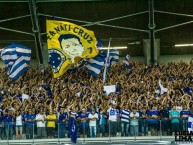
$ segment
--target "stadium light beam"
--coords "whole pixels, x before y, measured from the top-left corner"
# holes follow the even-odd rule
[[[118,47],[110,47],[110,49],[121,49],[119,50],[123,49],[127,49],[127,46],[122,46]],[[101,50],[105,50],[109,49],[109,47],[102,47]]]
[[[193,44],[175,44],[175,47],[186,47],[193,46]]]

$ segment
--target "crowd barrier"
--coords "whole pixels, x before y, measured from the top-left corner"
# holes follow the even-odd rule
[[[134,134],[132,134],[131,129],[131,124],[127,131],[129,132],[127,135],[123,134],[121,126],[121,121],[117,122],[117,131],[115,135],[113,135],[113,130],[111,121],[110,123],[109,121],[105,127],[105,129],[104,133],[102,136],[99,132],[99,126],[97,126],[96,131],[96,135],[95,137],[91,137],[91,135],[89,127],[86,127],[82,130],[80,130],[80,126],[76,126],[79,128],[78,131],[78,143],[97,142],[97,143],[102,142],[108,143],[115,142],[127,142],[131,141],[138,142],[143,140],[146,141],[174,141],[174,135],[172,135],[171,125],[169,124],[168,125],[169,128],[165,128],[163,120],[159,120],[159,122],[157,128],[152,128],[151,124],[146,124],[147,132],[147,134],[142,134],[142,120],[139,120],[140,124],[132,127],[140,129],[137,132],[134,128]],[[16,143],[33,144],[44,143],[48,144],[51,143],[55,144],[66,143],[70,143],[70,135],[67,123],[65,127],[59,123],[56,123],[56,127],[54,130],[54,136],[49,138],[46,134],[44,137],[38,137],[37,134],[37,128],[36,124],[33,125],[31,134],[30,135],[26,134],[26,129],[27,129],[25,125],[23,127],[23,133],[21,138],[19,140],[15,133],[15,128],[14,124],[12,125],[8,125],[1,128],[1,138],[0,143],[1,145],[6,144],[18,144]],[[181,119],[181,127],[178,129],[181,130],[187,131],[187,121],[183,122]],[[171,121],[169,120],[168,120],[168,124]],[[165,129],[167,129],[167,132],[165,132]],[[157,129],[158,130],[153,130],[153,129]]]

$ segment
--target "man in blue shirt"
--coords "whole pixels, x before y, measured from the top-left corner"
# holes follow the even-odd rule
[[[78,120],[80,120],[80,131],[81,137],[86,137],[87,135],[88,128],[88,124],[87,119],[88,121],[88,116],[86,112],[86,110],[84,107],[82,110],[82,113],[79,114]]]
[[[32,114],[32,110],[31,107],[28,111],[28,113],[25,117],[26,131],[26,138],[28,139],[32,139],[34,132],[34,128],[33,130],[35,123],[35,118],[36,116]]]
[[[168,124],[170,124],[169,121],[169,110],[167,109],[167,105],[164,105],[162,110],[160,110],[161,123],[162,129],[162,135],[167,135],[169,132],[170,125]]]
[[[148,116],[147,111],[145,107],[142,108],[142,113],[138,115],[140,115],[140,124],[142,136],[144,136],[148,134]]]
[[[0,110],[0,136],[1,140],[3,140],[4,134],[4,117],[2,112]]]
[[[59,136],[60,138],[64,138],[65,137],[66,125],[66,121],[68,120],[68,116],[67,111],[66,113],[64,108],[60,108],[60,112],[58,121],[59,125],[58,123],[59,127]]]
[[[106,112],[104,110],[100,109],[99,112],[99,122],[98,126],[99,124],[99,129],[100,137],[104,137],[106,124],[107,124],[106,121],[107,116],[106,116],[104,112]]]
[[[151,135],[153,136],[157,135],[157,133],[159,125],[158,122],[159,124],[158,120],[160,115],[159,116],[159,112],[156,108],[156,106],[152,106],[150,111],[148,111],[149,121],[151,131]]]
[[[184,104],[183,109],[180,113],[181,118],[181,122],[180,125],[181,123],[181,128],[183,131],[187,131],[187,124],[188,118],[190,114],[190,112],[187,108],[187,105],[185,105]]]
[[[13,135],[13,122],[14,120],[13,115],[11,111],[8,111],[8,115],[7,113],[4,118],[5,132],[8,139],[12,139]]]

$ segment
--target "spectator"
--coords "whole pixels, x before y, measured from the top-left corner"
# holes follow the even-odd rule
[[[174,104],[172,108],[172,109],[169,114],[169,116],[171,120],[172,130],[174,136],[175,132],[175,131],[179,131],[179,126],[180,128],[179,123],[180,114],[179,111],[176,110],[176,106]]]
[[[16,115],[16,139],[22,139],[23,134],[22,123],[22,116],[19,110],[18,112],[17,110]]]
[[[163,105],[163,109],[161,110],[160,111],[161,123],[162,129],[161,127],[162,131],[162,135],[168,135],[169,133],[170,124],[169,119],[169,111],[167,107],[167,105]]]
[[[120,114],[121,118],[121,136],[128,136],[129,134],[129,123],[130,115],[129,104],[126,104],[125,108],[121,111],[121,116]]]
[[[46,121],[46,117],[44,113],[43,112],[43,108],[41,109],[40,110],[39,114],[37,114],[35,119],[37,123],[37,137],[40,138],[45,138],[46,136],[46,124],[45,126]]]
[[[142,110],[142,112],[140,116],[140,123],[142,136],[144,136],[148,134],[148,116],[147,111],[145,107],[143,107]]]
[[[117,134],[117,128],[118,114],[118,110],[116,108],[117,104],[113,104],[112,107],[110,107],[107,111],[109,118],[109,122],[110,132],[111,136],[116,136]]]
[[[183,109],[180,113],[181,119],[181,128],[183,131],[187,131],[187,126],[188,116],[190,115],[190,111],[187,109],[187,105],[185,105],[184,104]]]
[[[47,124],[47,132],[48,138],[53,138],[55,135],[55,130],[56,126],[55,122],[57,119],[56,115],[52,113],[54,112],[51,110],[50,109],[49,114],[50,115],[46,116]]]
[[[86,114],[86,110],[84,107],[82,110],[82,114],[81,112],[79,116],[80,124],[80,134],[82,138],[85,137],[87,137],[88,124],[87,119],[88,121],[88,115]]]
[[[99,137],[104,137],[105,133],[106,121],[107,116],[104,114],[105,111],[101,109],[99,111],[99,133],[100,133]]]
[[[74,143],[76,143],[77,139],[77,129],[78,131],[77,126],[77,119],[78,115],[75,111],[75,109],[76,108],[72,107],[72,111],[70,113],[69,117],[69,121],[68,125],[71,138],[71,142]]]
[[[14,120],[13,113],[10,111],[8,111],[8,114],[7,112],[4,118],[5,131],[7,139],[12,139],[13,137],[13,124]]]
[[[25,117],[26,131],[26,138],[28,139],[32,139],[34,132],[35,119],[35,115],[32,114],[32,110],[31,107],[28,111],[28,113]]]
[[[130,131],[132,136],[138,136],[139,132],[139,114],[136,109],[137,108],[133,108],[131,113],[130,116],[131,120],[130,121]]]
[[[2,141],[4,137],[4,117],[2,111],[0,111],[0,137]]]
[[[68,116],[67,111],[66,113],[64,108],[60,108],[60,112],[58,120],[59,125],[58,123],[59,127],[59,136],[60,138],[64,138],[65,137],[66,129],[66,121],[68,120]]]
[[[98,120],[98,115],[95,111],[95,109],[92,109],[92,112],[89,114],[88,119],[90,120],[89,123],[90,133],[90,137],[96,137],[96,129],[97,131],[96,126],[96,120]]]
[[[157,136],[157,133],[159,125],[158,119],[159,117],[159,113],[157,109],[156,110],[156,106],[152,106],[151,108],[152,109],[148,111],[149,121],[151,131],[151,135],[155,136],[156,134]]]

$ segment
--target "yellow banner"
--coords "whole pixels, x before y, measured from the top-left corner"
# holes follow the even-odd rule
[[[86,29],[82,27],[72,23],[61,21],[49,20],[48,19],[46,23],[47,27],[47,43],[48,47],[50,64],[51,64],[54,73],[54,77],[56,78],[62,75],[74,64],[78,63],[78,61],[82,58],[90,58],[95,57],[98,53],[97,47],[96,44],[97,42],[93,32]]]

